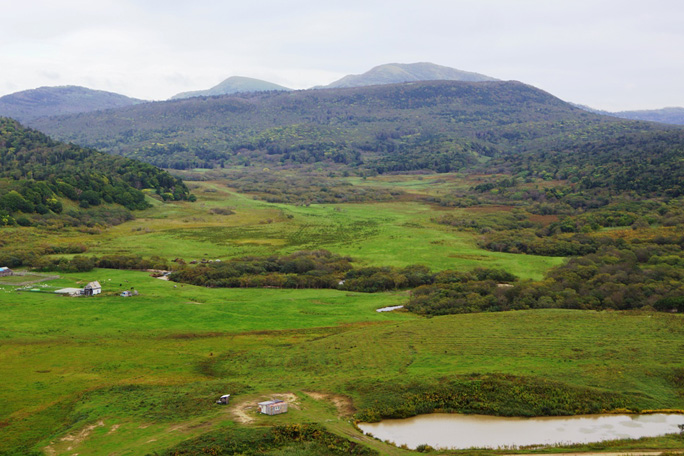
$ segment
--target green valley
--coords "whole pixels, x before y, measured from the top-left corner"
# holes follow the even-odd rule
[[[58,142],[8,119],[0,120],[0,268],[0,372],[0,456],[20,455],[411,454],[410,450],[362,434],[355,423],[438,412],[527,417],[662,411],[684,414],[684,236],[683,132],[680,128],[608,118],[577,109],[546,93],[521,83],[432,81],[369,87],[198,97],[32,121],[32,125],[80,146]],[[499,454],[561,452],[682,451],[682,434],[650,438],[539,448],[434,451],[438,454]],[[287,401],[287,414],[259,414],[256,403],[273,399]],[[224,393],[232,396],[227,406],[215,404]]]

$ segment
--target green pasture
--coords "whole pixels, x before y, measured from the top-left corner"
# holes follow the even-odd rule
[[[308,396],[308,391],[348,395],[357,406],[372,401],[372,394],[358,392],[358,386],[434,381],[439,378],[477,373],[504,373],[556,381],[576,387],[593,388],[623,395],[643,408],[684,408],[681,392],[684,367],[684,330],[681,315],[553,310],[448,316],[426,319],[403,312],[377,313],[376,308],[403,303],[403,293],[363,294],[330,290],[208,289],[162,281],[140,271],[97,270],[82,274],[63,274],[61,279],[49,282],[49,287],[81,286],[92,279],[103,283],[103,294],[92,298],[56,296],[46,286],[42,292],[17,292],[5,285],[0,292],[0,378],[6,379],[0,393],[0,451],[15,448],[47,448],[56,454],[147,454],[216,428],[237,429],[242,425],[230,409],[212,405],[217,396],[229,391],[235,395],[235,406],[245,401],[252,403],[279,393],[293,393],[299,402],[292,412],[274,419],[258,418],[253,410],[245,411],[254,421],[249,425],[312,421],[321,422],[340,435],[358,435],[329,402]],[[134,287],[140,296],[123,299],[118,292]],[[374,441],[384,453],[401,452]]]
[[[74,229],[48,233],[35,230],[7,230],[17,244],[35,245],[75,243],[87,245],[89,254],[138,254],[146,257],[157,255],[170,259],[230,258],[253,255],[285,254],[300,250],[324,249],[351,257],[367,265],[406,266],[412,264],[426,264],[434,270],[449,269],[469,270],[478,267],[500,268],[513,272],[521,278],[540,279],[549,268],[561,264],[562,258],[492,252],[477,248],[477,233],[460,231],[435,223],[431,219],[451,212],[466,216],[462,209],[446,210],[418,202],[401,202],[298,206],[267,203],[233,192],[220,182],[196,183],[197,203],[156,204],[153,208],[136,214],[135,220],[107,229],[90,230]],[[229,209],[235,213],[228,215],[212,212],[216,209]]]
[[[681,315],[553,310],[446,316],[426,319],[403,311],[377,313],[376,308],[405,304],[409,292],[367,294],[328,290],[259,289],[209,289],[155,279],[145,272],[98,269],[85,273],[60,274],[61,278],[29,286],[40,291],[20,290],[13,278],[0,288],[0,454],[20,455],[136,455],[153,454],[209,432],[239,433],[259,426],[307,422],[321,423],[334,434],[368,445],[386,455],[409,453],[359,434],[349,421],[350,414],[381,397],[384,385],[425,385],[451,378],[476,374],[507,374],[617,394],[640,408],[684,408],[684,327]],[[399,266],[422,263],[434,269],[502,268],[524,278],[538,279],[564,259],[490,252],[477,248],[477,233],[437,224],[432,219],[448,213],[469,218],[478,217],[479,212],[435,207],[418,201],[302,206],[268,203],[234,192],[222,181],[192,183],[198,202],[163,203],[150,198],[153,208],[136,213],[136,219],[114,227],[44,228],[3,228],[4,248],[28,248],[82,244],[88,248],[84,255],[131,254],[190,260],[291,253],[298,250],[325,249],[354,258],[360,265]],[[360,180],[359,185],[398,186],[419,194],[439,193],[463,184],[456,175],[442,178],[407,176]],[[283,394],[295,401],[288,415],[260,418],[254,410],[254,403]],[[81,287],[95,279],[103,285],[103,294],[91,298],[58,296],[53,291],[66,287]],[[273,454],[315,454],[316,446],[289,447]],[[226,408],[213,403],[223,393],[234,394],[234,402]],[[660,440],[655,447],[676,448],[672,440]],[[140,295],[124,299],[120,292],[135,289]],[[333,404],[340,400],[349,406],[343,411]]]

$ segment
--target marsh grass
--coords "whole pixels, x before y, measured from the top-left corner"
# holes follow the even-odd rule
[[[353,293],[334,290],[209,289],[157,280],[140,271],[96,270],[85,273],[68,273],[49,283],[51,288],[80,287],[93,280],[102,282],[104,294],[93,298],[68,298],[49,293],[17,292],[11,284],[2,286],[0,302],[0,452],[95,455],[125,452],[135,455],[161,452],[181,442],[219,429],[249,433],[261,428],[238,423],[237,402],[254,403],[277,393],[294,393],[300,404],[290,413],[269,419],[248,414],[257,426],[315,421],[337,435],[352,436],[387,455],[408,453],[361,436],[333,407],[310,398],[302,391],[319,391],[347,395],[361,413],[386,397],[387,385],[404,385],[404,392],[437,390],[442,385],[475,375],[509,375],[520,380],[523,389],[547,380],[560,388],[597,391],[618,399],[621,405],[638,408],[684,408],[681,390],[684,353],[682,316],[666,314],[545,310],[423,318],[404,312],[376,313],[376,308],[405,304],[407,293]],[[119,253],[189,259],[289,253],[304,248],[322,248],[355,258],[360,265],[399,266],[422,263],[434,269],[471,269],[477,266],[503,268],[523,278],[538,278],[564,259],[488,252],[476,247],[477,235],[430,222],[438,209],[415,201],[389,203],[297,206],[265,203],[231,191],[223,182],[197,182],[198,203],[153,203],[137,219],[114,227],[91,230],[3,228],[5,248],[84,244],[88,255]],[[401,184],[429,194],[435,186],[462,185],[448,177],[439,182],[412,177]],[[269,449],[275,455],[288,451],[314,455],[316,442]],[[215,398],[224,393],[236,394],[236,404],[225,408],[214,406]],[[118,293],[134,288],[140,295],[123,299]],[[395,185],[388,179],[374,181],[373,185]],[[228,207],[234,214],[214,210]]]

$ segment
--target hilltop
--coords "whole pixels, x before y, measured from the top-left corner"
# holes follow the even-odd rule
[[[373,68],[365,73],[358,75],[348,75],[325,86],[327,88],[359,87],[365,86],[408,82],[444,80],[474,82],[489,81],[496,81],[497,79],[477,73],[464,71],[444,66],[437,65],[432,63],[423,62],[421,63],[404,64],[394,63],[380,65]]]
[[[57,87],[42,87],[35,89],[18,92],[0,97],[0,116],[10,117],[23,122],[32,120],[41,117],[70,114],[125,107],[145,102],[142,100],[131,98],[119,94],[77,86],[59,86]]]
[[[270,82],[252,78],[238,76],[234,76],[228,78],[219,84],[209,89],[196,91],[184,92],[174,95],[171,99],[179,99],[204,96],[211,96],[228,95],[238,93],[272,91],[290,91],[292,89],[276,84]]]
[[[164,199],[181,200],[190,198],[189,191],[182,181],[151,165],[134,160],[105,154],[94,150],[57,142],[36,131],[25,128],[12,119],[0,117],[0,225],[44,223],[51,219],[60,219],[61,223],[78,224],[82,221],[84,214],[78,211],[64,211],[65,206],[86,209],[103,205],[110,207],[100,214],[104,220],[120,216],[129,217],[126,213],[114,209],[117,205],[129,210],[144,209],[150,206],[141,189],[151,189]]]

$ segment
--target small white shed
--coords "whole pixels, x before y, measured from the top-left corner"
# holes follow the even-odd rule
[[[274,415],[279,414],[286,413],[288,408],[288,404],[282,400],[272,400],[258,403],[260,413],[270,415]]]

